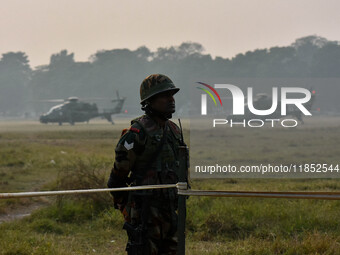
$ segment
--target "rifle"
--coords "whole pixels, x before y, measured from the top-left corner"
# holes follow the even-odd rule
[[[137,227],[133,225],[128,222],[124,222],[123,229],[126,230],[129,238],[129,242],[127,243],[126,250],[128,254],[129,255],[142,255],[147,253],[145,253],[146,245],[146,239],[145,237],[146,229],[144,229],[142,225],[138,225]]]

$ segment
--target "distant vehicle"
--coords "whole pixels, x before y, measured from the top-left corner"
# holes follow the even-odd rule
[[[88,122],[92,119],[97,117],[101,117],[106,119],[113,124],[112,115],[115,114],[121,113],[123,105],[126,99],[127,98],[120,98],[117,91],[117,99],[111,100],[112,103],[117,103],[114,108],[110,109],[104,109],[103,112],[99,112],[98,108],[96,103],[91,103],[80,101],[78,97],[70,97],[63,102],[65,103],[54,106],[46,113],[40,116],[40,122],[45,124],[50,123],[57,123],[61,126],[64,122],[73,125],[77,122]],[[61,100],[57,99],[55,100],[42,100],[48,102],[57,102]]]
[[[281,109],[279,106],[272,114],[263,116],[256,115],[249,111],[248,107],[245,107],[245,111],[244,115],[229,115],[227,118],[228,122],[231,118],[234,121],[241,121],[245,120],[247,121],[251,119],[263,119],[261,120],[270,119],[281,119],[282,117],[281,113]],[[263,110],[270,109],[272,105],[272,98],[266,94],[262,93],[258,93],[260,94],[257,94],[253,103],[254,108],[259,110]],[[291,105],[288,105],[287,110],[287,116],[291,116],[296,118],[296,119],[302,123],[304,123],[302,116],[303,116],[302,112],[299,109],[291,107]],[[311,100],[304,104],[305,108],[310,111],[313,104],[315,100],[315,91],[311,91]],[[281,104],[279,100],[278,105],[280,105]]]

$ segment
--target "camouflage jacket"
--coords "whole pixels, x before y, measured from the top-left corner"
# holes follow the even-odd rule
[[[108,187],[123,187],[129,184],[136,185],[149,185],[171,183],[177,183],[179,170],[179,151],[178,146],[181,145],[181,131],[175,123],[169,120],[167,122],[166,132],[148,115],[144,115],[131,121],[131,125],[129,129],[123,130],[122,135],[115,149],[115,161],[108,183]],[[117,204],[127,204],[128,192],[113,192],[115,208],[117,208]],[[166,133],[166,139],[162,139],[164,133]],[[162,199],[167,198],[165,194]]]

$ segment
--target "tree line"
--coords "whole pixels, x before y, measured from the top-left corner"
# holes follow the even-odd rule
[[[39,112],[41,108],[40,100],[77,96],[81,98],[98,97],[114,98],[117,89],[122,96],[127,96],[126,107],[130,113],[137,113],[139,109],[139,85],[146,76],[153,73],[162,73],[168,75],[183,91],[175,96],[179,106],[185,105],[188,99],[187,94],[191,85],[198,81],[211,82],[241,78],[260,79],[264,78],[327,79],[331,78],[335,79],[340,77],[340,45],[338,41],[330,41],[320,36],[312,35],[295,40],[291,45],[284,47],[272,47],[268,49],[259,49],[238,54],[232,58],[214,57],[205,53],[202,45],[198,43],[186,42],[178,46],[159,48],[155,51],[150,51],[147,47],[143,46],[135,50],[123,49],[104,50],[96,52],[85,62],[75,62],[73,53],[63,50],[50,56],[50,63],[33,68],[29,65],[29,57],[23,52],[10,52],[2,54],[0,61],[0,115],[18,116],[31,111]],[[339,101],[330,108],[340,110]]]

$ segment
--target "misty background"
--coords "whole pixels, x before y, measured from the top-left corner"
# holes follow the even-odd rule
[[[139,95],[139,85],[145,77],[154,73],[160,73],[168,75],[181,90],[175,97],[178,113],[185,115],[189,106],[188,100],[190,87],[195,86],[195,82],[202,81],[210,84],[219,83],[233,83],[244,89],[251,84],[237,84],[237,79],[252,78],[300,78],[305,82],[297,86],[309,88],[308,79],[321,81],[313,84],[313,89],[317,90],[317,101],[314,107],[320,108],[320,114],[338,114],[340,110],[340,101],[337,97],[340,93],[339,79],[340,75],[340,43],[315,35],[298,38],[288,46],[259,49],[238,54],[233,58],[213,57],[205,53],[204,46],[195,42],[184,42],[180,45],[168,47],[161,47],[153,51],[143,45],[135,50],[125,49],[100,50],[91,55],[88,61],[80,62],[75,61],[74,54],[66,49],[51,55],[49,63],[32,68],[27,53],[19,51],[3,53],[0,62],[0,117],[13,116],[36,117],[56,104],[41,103],[41,100],[54,99],[65,99],[71,96],[76,96],[81,99],[96,98],[114,99],[118,90],[121,97],[128,97],[122,111],[126,110],[130,114],[140,114]],[[270,92],[273,86],[285,86],[289,84],[253,84],[255,93]],[[327,82],[323,83],[326,78]]]

